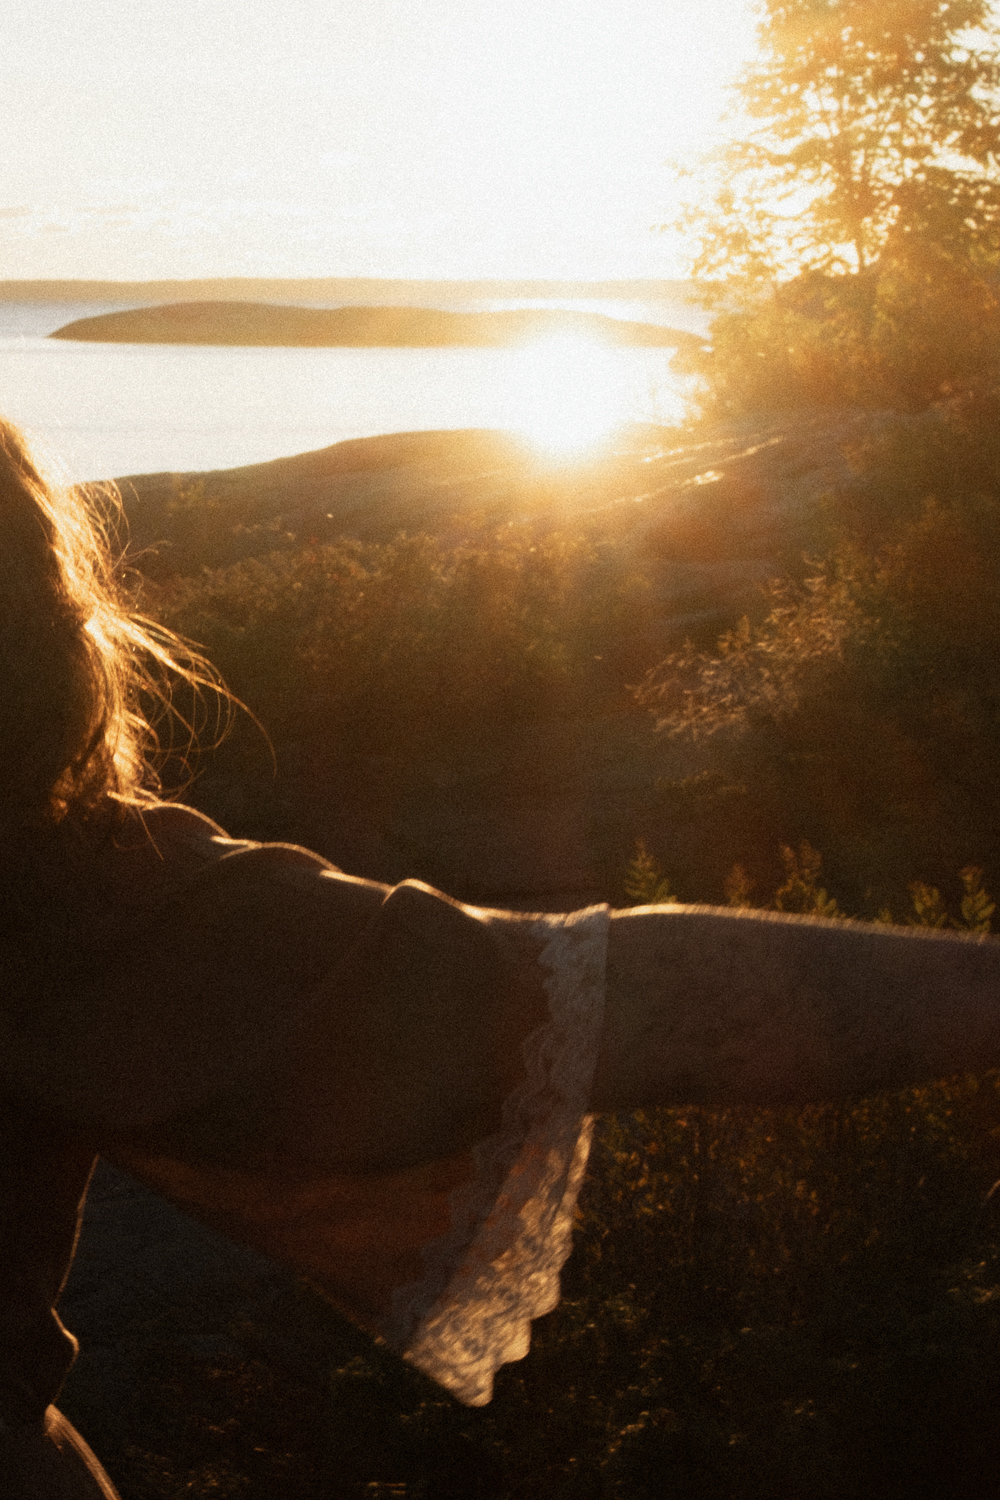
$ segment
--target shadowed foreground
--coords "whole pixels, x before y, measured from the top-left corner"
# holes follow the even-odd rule
[[[63,1403],[129,1500],[238,1496],[250,1500],[344,1500],[381,1494],[445,1500],[887,1500],[994,1499],[1000,1484],[1000,1199],[1000,1079],[995,1074],[835,1108],[739,1117],[686,1109],[604,1119],[599,1130],[560,1308],[537,1325],[531,1356],[501,1373],[493,1405],[471,1412],[365,1339],[295,1278],[197,1228],[126,1178],[101,1170],[62,1312],[85,1346]],[[657,779],[684,769],[622,687],[688,633],[708,647],[741,609],[763,611],[756,590],[821,535],[827,497],[834,491],[879,517],[854,455],[880,419],[829,412],[794,424],[736,424],[695,437],[644,431],[598,465],[554,471],[503,434],[403,434],[226,473],[141,476],[123,484],[146,601],[204,642],[274,735],[278,779],[258,736],[239,730],[190,795],[237,834],[304,841],[345,866],[394,880],[415,873],[465,897],[559,910],[598,897],[620,902],[632,839],[663,819],[674,855],[682,844]],[[938,432],[934,415],[902,433],[916,470],[928,472],[918,441]],[[689,828],[692,849],[704,841],[704,817]],[[723,899],[706,877],[699,899]]]
[[[997,1168],[998,1089],[990,1084],[916,1091],[850,1110],[738,1119],[682,1110],[604,1120],[593,1159],[560,1309],[537,1324],[530,1357],[500,1373],[492,1405],[471,1411],[368,1341],[293,1277],[203,1231],[112,1169],[101,1167],[63,1313],[85,1344],[61,1404],[99,1453],[127,1500],[239,1496],[251,1500],[337,1500],[383,1494],[451,1500],[767,1500],[811,1494],[822,1500],[937,1500],[945,1494],[988,1500],[1000,1484],[1000,1223],[982,1185]]]

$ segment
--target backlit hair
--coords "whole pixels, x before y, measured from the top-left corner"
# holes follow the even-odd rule
[[[170,679],[177,674],[193,686],[219,687],[210,667],[173,635],[131,611],[110,544],[119,513],[116,497],[109,487],[59,488],[45,481],[18,429],[0,418],[0,835],[9,836],[15,829],[86,823],[115,804],[147,805],[159,788],[155,765],[158,740],[154,723],[167,705]]]

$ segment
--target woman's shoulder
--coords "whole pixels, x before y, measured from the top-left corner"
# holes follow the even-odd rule
[[[301,847],[232,838],[212,820],[186,806],[153,803],[111,819],[77,847],[78,867],[59,876],[71,895],[58,928],[44,944],[25,942],[0,1006],[0,1091],[90,1125],[161,1118],[199,1106],[255,1079],[279,1055],[292,1020],[311,994],[326,982],[380,911],[388,888],[342,875],[329,861]],[[90,892],[77,895],[87,877]]]
[[[143,864],[167,878],[196,875],[199,871],[239,859],[239,867],[274,871],[304,869],[313,874],[325,873],[342,876],[343,872],[319,854],[298,845],[282,842],[266,842],[233,836],[205,814],[185,804],[158,800],[125,809],[114,830],[110,847],[124,863]]]
[[[227,888],[247,892],[288,887],[310,894],[330,905],[340,900],[374,909],[390,888],[378,882],[350,875],[318,853],[295,843],[257,840],[232,835],[205,814],[183,803],[152,801],[141,807],[128,809],[110,842],[109,861],[117,870],[124,895],[138,901],[159,900],[209,884],[219,892]]]

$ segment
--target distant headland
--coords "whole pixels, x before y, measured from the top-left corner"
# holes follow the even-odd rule
[[[344,277],[284,278],[225,277],[144,281],[73,279],[0,280],[0,301],[80,301],[138,304],[202,300],[305,302],[333,305],[342,303],[440,306],[443,302],[520,299],[611,299],[647,302],[674,302],[692,299],[693,283],[684,280],[638,279],[583,280],[535,279],[480,279],[476,280],[357,278]]]
[[[693,333],[654,324],[627,321],[601,314],[566,309],[524,308],[485,312],[464,312],[405,306],[349,306],[318,308],[253,302],[196,300],[112,312],[72,321],[50,334],[51,338],[82,341],[246,346],[347,347],[512,347],[544,336],[583,335],[616,345],[678,348],[702,343]]]

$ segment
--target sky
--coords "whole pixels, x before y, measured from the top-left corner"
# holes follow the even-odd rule
[[[718,138],[725,86],[753,50],[751,0],[288,0],[20,0],[6,11],[0,67],[0,278],[147,279],[226,276],[545,277],[676,277],[686,270],[682,244],[653,228],[671,217],[680,191],[667,160],[691,161]]]

